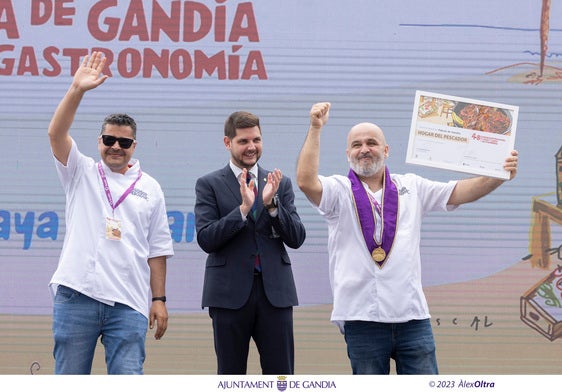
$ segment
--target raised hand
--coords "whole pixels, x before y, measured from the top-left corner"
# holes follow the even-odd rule
[[[511,150],[511,156],[507,157],[504,163],[504,169],[510,172],[510,180],[514,178],[516,176],[518,164],[518,152],[517,150],[513,150],[512,152]]]
[[[74,76],[73,82],[76,87],[83,91],[86,91],[97,87],[103,83],[110,76],[106,75],[102,75],[106,59],[101,52],[93,52],[91,56],[85,56],[80,67],[79,67]]]
[[[320,128],[324,126],[327,122],[329,117],[329,112],[331,104],[328,102],[320,102],[322,103],[317,103],[313,105],[310,111],[310,123],[311,127]]]
[[[279,169],[275,169],[274,171],[268,174],[267,178],[267,182],[263,190],[262,195],[264,205],[271,204],[273,198],[277,192],[282,178],[282,174]]]
[[[242,199],[241,212],[247,215],[250,211],[254,203],[255,199],[254,189],[255,185],[254,180],[247,184],[246,179],[250,174],[247,169],[243,169],[240,179],[240,191]]]

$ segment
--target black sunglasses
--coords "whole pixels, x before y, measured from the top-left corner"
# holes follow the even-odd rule
[[[114,137],[116,136],[106,135],[101,135],[103,144],[106,146],[110,147],[114,145],[116,141],[117,141],[120,147],[124,149],[127,149],[131,147],[131,145],[136,141],[133,139],[120,137],[120,138]]]

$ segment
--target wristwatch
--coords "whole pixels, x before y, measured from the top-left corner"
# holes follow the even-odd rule
[[[154,297],[152,298],[152,302],[157,301],[161,301],[165,303],[166,301],[166,296],[161,296],[159,297]]]
[[[268,210],[273,209],[278,207],[278,197],[276,194],[272,199],[271,203],[263,206]]]

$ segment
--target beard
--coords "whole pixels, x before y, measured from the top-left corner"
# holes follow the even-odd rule
[[[257,164],[261,156],[261,151],[256,151],[256,154],[252,156],[248,156],[243,154],[232,154],[231,152],[231,159],[234,163],[237,166],[241,168],[245,168],[249,170],[250,169]]]
[[[384,166],[384,159],[380,158],[379,159],[375,159],[372,163],[362,164],[360,162],[361,157],[355,158],[357,159],[348,158],[349,163],[352,170],[358,175],[362,177],[370,177],[379,172]]]

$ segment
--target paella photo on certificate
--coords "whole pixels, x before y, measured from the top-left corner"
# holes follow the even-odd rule
[[[415,164],[505,179],[509,179],[509,173],[503,169],[504,161],[514,147],[516,129],[519,107],[515,106],[422,91],[416,91],[407,154],[406,163]]]

